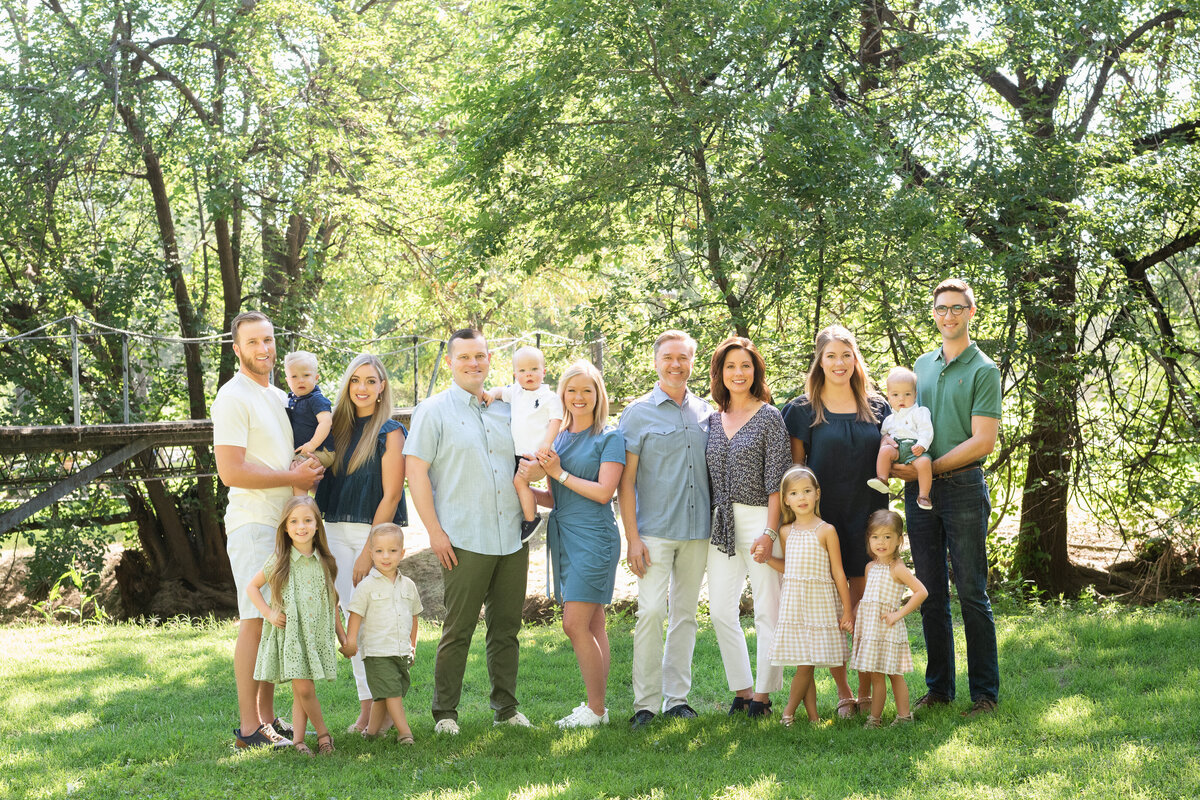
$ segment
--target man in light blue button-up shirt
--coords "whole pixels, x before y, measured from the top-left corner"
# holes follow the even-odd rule
[[[446,614],[435,662],[435,683],[432,708],[437,733],[457,734],[457,711],[468,652],[481,609],[486,605],[486,647],[494,722],[528,726],[528,720],[517,711],[516,686],[519,657],[517,635],[520,629],[528,566],[528,548],[520,544],[520,506],[513,484],[513,442],[510,430],[508,405],[498,401],[484,407],[479,399],[492,359],[483,334],[466,328],[453,334],[447,345],[447,358],[453,381],[452,387],[420,403],[414,412],[411,431],[405,443],[406,473],[413,504],[429,534],[431,547],[443,567]]]
[[[697,629],[696,615],[698,596],[707,560],[710,519],[710,497],[705,453],[709,405],[686,389],[696,352],[696,341],[683,331],[669,330],[660,335],[654,344],[654,361],[659,380],[652,391],[631,403],[621,415],[619,427],[626,441],[626,463],[618,494],[630,568],[638,578],[638,608],[633,651],[634,728],[647,724],[660,710],[670,717],[696,717],[695,711],[686,703],[691,684],[691,667]],[[668,621],[665,647],[663,637],[663,622]]]

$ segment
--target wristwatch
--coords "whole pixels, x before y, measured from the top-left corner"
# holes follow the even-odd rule
[[[778,537],[779,535],[777,531],[769,527],[764,529],[764,534],[768,536],[772,542],[778,541]]]
[[[566,470],[562,470],[559,475],[556,479],[560,484],[565,486],[568,480],[571,476]]]

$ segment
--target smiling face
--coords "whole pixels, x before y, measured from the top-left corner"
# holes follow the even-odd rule
[[[530,391],[536,390],[543,382],[546,370],[543,357],[538,351],[529,349],[521,349],[514,359],[514,375],[517,383],[524,389]]]
[[[945,307],[949,310],[943,315],[939,315],[935,310],[931,312],[944,341],[948,342],[958,340],[968,336],[969,324],[976,311],[969,298],[962,292],[947,290],[938,294],[934,301],[934,308]],[[961,314],[955,315],[952,310],[956,306],[962,309]]]
[[[885,528],[875,528],[870,531],[868,537],[868,548],[871,555],[877,560],[883,563],[889,563],[897,557],[900,545],[900,537],[892,530]]]
[[[369,364],[363,364],[351,374],[347,384],[347,395],[354,407],[356,416],[363,417],[373,414],[384,388],[385,382],[374,367]]]
[[[887,382],[887,398],[892,409],[897,410],[914,406],[916,401],[916,386],[909,381],[904,381],[893,379]]]
[[[820,491],[808,477],[800,477],[790,482],[784,491],[783,502],[795,515],[799,519],[804,519],[815,514],[820,495]]]
[[[273,325],[268,321],[251,321],[242,322],[238,327],[232,347],[238,358],[242,371],[264,384],[274,367],[276,356],[276,349]]]
[[[304,554],[311,554],[313,550],[313,543],[317,530],[317,519],[315,509],[308,503],[298,505],[292,509],[285,520],[286,530],[293,546]]]
[[[478,395],[482,389],[490,368],[491,357],[484,338],[457,338],[450,343],[447,361],[452,373],[454,383],[470,394]]]
[[[590,426],[593,419],[598,397],[597,389],[591,378],[586,375],[576,375],[568,379],[563,388],[563,400],[565,408],[570,411],[573,425],[580,424]]]
[[[670,395],[686,390],[687,382],[691,376],[694,360],[694,351],[688,342],[681,340],[669,340],[661,343],[654,358],[655,369],[658,375],[661,388]]]
[[[311,393],[316,386],[319,378],[316,368],[311,363],[295,362],[286,368],[286,380],[290,390],[298,397],[302,397]]]
[[[398,568],[400,562],[403,558],[404,550],[400,537],[392,533],[379,533],[372,538],[371,547],[371,557],[373,565],[378,571],[386,577],[393,577]]]
[[[821,353],[819,362],[827,385],[838,386],[845,386],[849,385],[856,367],[856,360],[853,347],[849,343],[834,339],[828,342]]]
[[[754,363],[749,352],[742,348],[733,348],[726,353],[722,370],[722,380],[725,387],[733,397],[740,397],[749,393],[754,383],[755,371]]]

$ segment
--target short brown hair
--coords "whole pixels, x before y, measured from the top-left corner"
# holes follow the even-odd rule
[[[933,292],[933,300],[936,305],[939,294],[946,292],[958,292],[964,294],[970,307],[974,308],[976,304],[973,292],[969,285],[963,279],[953,278],[949,278],[939,283]]]
[[[230,332],[233,339],[233,343],[238,343],[238,332],[239,328],[243,323],[252,322],[266,322],[271,325],[271,321],[263,312],[257,311],[247,311],[239,314],[230,322]]]
[[[772,396],[765,380],[765,362],[753,343],[745,337],[731,336],[718,345],[713,354],[710,365],[710,390],[712,398],[722,412],[727,410],[730,394],[723,381],[723,371],[725,359],[732,350],[743,349],[749,354],[754,370],[754,376],[750,390],[751,395],[769,405],[772,401]]]
[[[693,358],[697,349],[697,342],[692,336],[681,330],[675,329],[670,329],[660,334],[656,339],[653,345],[653,355],[656,357],[662,344],[671,341],[681,341],[691,348]]]

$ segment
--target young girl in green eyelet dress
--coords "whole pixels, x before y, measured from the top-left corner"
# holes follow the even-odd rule
[[[292,497],[285,506],[277,532],[275,552],[248,585],[247,594],[271,626],[263,632],[254,671],[255,681],[292,682],[294,742],[295,749],[305,755],[313,755],[304,742],[307,721],[311,720],[318,734],[318,751],[325,756],[335,750],[316,696],[314,680],[335,680],[338,647],[345,639],[334,582],[338,568],[329,551],[323,523],[315,501],[308,495]],[[264,584],[269,585],[271,601],[268,606],[261,590]]]

